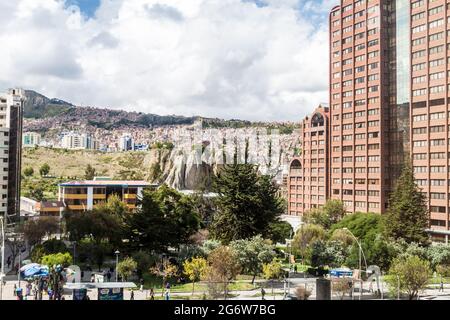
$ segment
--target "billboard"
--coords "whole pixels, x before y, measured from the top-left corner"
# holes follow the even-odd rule
[[[99,288],[98,291],[98,300],[124,300],[123,289],[124,288]]]

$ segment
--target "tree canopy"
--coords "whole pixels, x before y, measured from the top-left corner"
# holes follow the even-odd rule
[[[330,199],[332,200],[328,200],[324,206],[320,208],[315,208],[310,211],[305,213],[304,222],[320,225],[326,229],[328,229],[334,224],[339,222],[345,215],[346,211],[344,205],[342,201],[338,200]]]
[[[255,279],[258,274],[262,273],[264,264],[269,263],[275,258],[275,254],[273,246],[269,244],[260,236],[256,236],[252,238],[247,240],[237,240],[230,243],[230,247],[234,249],[238,261],[241,266],[244,273],[252,275],[253,277],[252,284]]]
[[[248,164],[235,164],[233,165],[226,165],[214,180],[213,189],[218,195],[216,202],[217,206],[217,212],[214,216],[210,229],[212,236],[226,244],[234,240],[246,239],[260,234],[264,236],[270,232],[270,227],[271,223],[278,221],[278,217],[284,212],[284,203],[277,193],[279,188],[272,182],[272,177],[268,176],[260,175],[256,166]]]
[[[126,223],[128,231],[128,237],[134,247],[161,252],[166,251],[168,247],[178,247],[182,244],[189,243],[191,236],[200,228],[200,218],[196,211],[192,200],[188,197],[163,184],[158,190],[145,190],[140,201],[140,208],[133,214],[128,216]]]
[[[389,206],[386,216],[385,225],[386,234],[394,240],[403,239],[407,242],[415,242],[425,245],[429,244],[429,237],[426,231],[429,225],[429,217],[427,207],[427,199],[416,184],[414,177],[414,173],[411,165],[411,161],[406,161],[393,193],[391,194]]]

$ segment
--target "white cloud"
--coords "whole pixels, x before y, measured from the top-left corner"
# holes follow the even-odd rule
[[[79,104],[126,109],[161,114],[204,115],[202,116],[259,120],[299,120],[319,104],[328,100],[328,37],[326,21],[312,23],[307,16],[310,9],[315,13],[326,13],[334,1],[261,0],[258,7],[254,2],[234,0],[103,0],[94,18],[84,17],[76,7],[67,7],[63,0],[18,0],[0,2],[0,39],[2,46],[0,53],[0,84],[4,86],[20,86],[34,89],[50,96],[64,99]],[[301,2],[304,9],[298,10]]]

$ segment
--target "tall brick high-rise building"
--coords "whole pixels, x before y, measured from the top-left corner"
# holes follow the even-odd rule
[[[301,124],[300,132],[302,143],[302,147],[301,154],[291,160],[289,167],[288,188],[288,214],[296,216],[300,216],[304,213],[312,209],[324,205],[328,197],[329,175],[328,169],[329,129],[329,107],[320,106],[309,116],[305,117]]]
[[[340,5],[332,9],[330,16],[330,169],[331,178],[329,192],[331,198],[340,199],[344,202],[349,212],[366,211],[383,213],[386,209],[389,196],[406,156],[412,157],[416,180],[429,200],[430,224],[436,237],[449,237],[450,189],[449,143],[450,119],[449,105],[450,49],[450,4],[445,0],[342,0]]]

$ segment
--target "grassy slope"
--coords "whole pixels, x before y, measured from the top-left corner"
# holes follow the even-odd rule
[[[39,186],[43,188],[45,197],[49,200],[56,199],[57,195],[57,184],[62,181],[79,180],[84,179],[85,170],[88,164],[95,168],[98,176],[105,176],[117,179],[128,179],[130,172],[138,173],[143,179],[147,179],[149,175],[149,169],[144,160],[149,153],[138,152],[128,153],[105,153],[94,151],[86,151],[82,150],[78,151],[58,149],[42,148],[27,148],[23,149],[22,166],[23,170],[28,167],[32,167],[34,171],[33,177],[29,177],[22,180],[22,195],[26,195],[29,186]],[[39,174],[39,169],[44,163],[48,163],[50,167],[50,175],[55,178],[42,178]],[[122,173],[125,172],[125,177]]]
[[[83,178],[85,170],[88,164],[94,167],[99,175],[113,177],[118,175],[120,171],[129,169],[132,163],[134,169],[147,170],[143,166],[142,162],[145,156],[145,153],[106,153],[91,151],[76,151],[59,149],[41,148],[25,148],[23,152],[23,157],[22,168],[31,167],[34,169],[35,175],[38,175],[39,169],[44,163],[48,163],[51,169],[49,175],[57,177],[64,177]]]

